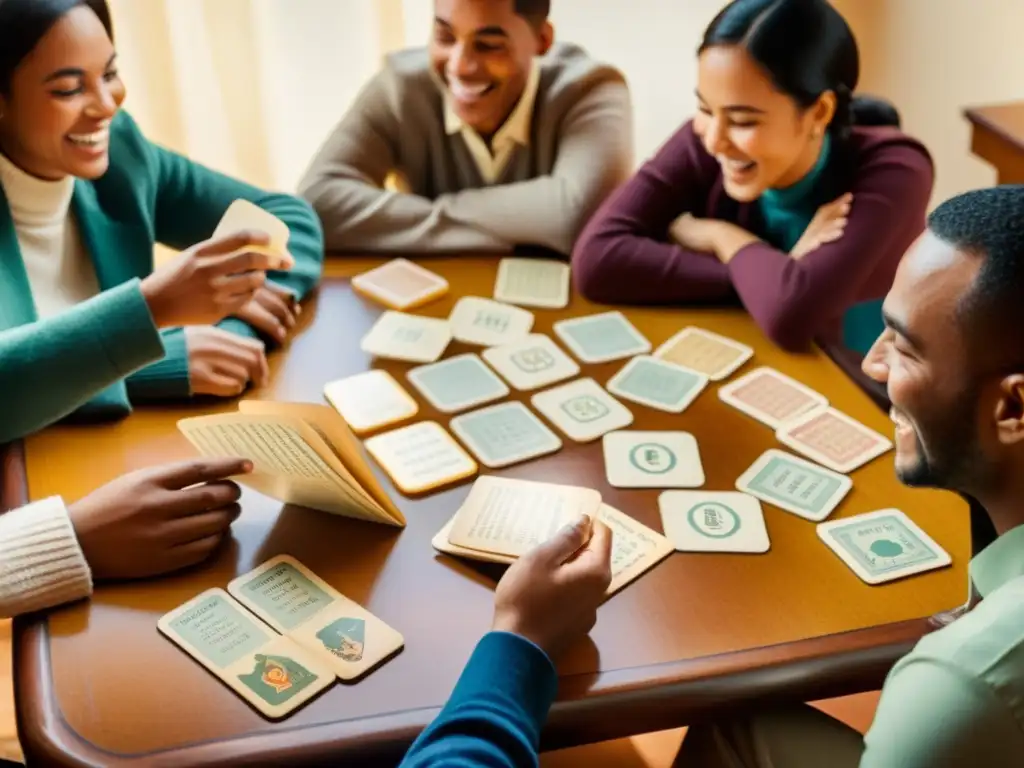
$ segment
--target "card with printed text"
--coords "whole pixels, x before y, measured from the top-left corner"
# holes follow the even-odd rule
[[[665,534],[673,543],[677,551],[698,552],[765,553],[770,549],[770,543],[761,505],[757,498],[744,493],[733,492],[681,491],[665,491],[659,497],[659,507]]]
[[[662,431],[628,431],[624,430],[605,434],[603,440],[603,451],[608,483],[617,488],[697,488],[704,484],[705,478],[696,438],[691,433]]]
[[[783,424],[775,435],[779,441],[828,468],[844,474],[851,472],[887,452],[893,447],[890,440],[833,408],[816,410]]]
[[[737,489],[806,519],[818,522],[826,519],[852,488],[852,479],[777,449],[769,449],[736,481]]]
[[[358,436],[405,420],[415,416],[419,409],[417,402],[406,392],[390,374],[382,370],[373,370],[325,384],[324,394],[326,398],[341,415]]]
[[[648,353],[651,349],[651,344],[629,321],[620,311],[611,311],[598,314],[558,321],[553,327],[556,334],[577,358],[586,363],[602,363]]]
[[[521,341],[487,349],[482,352],[482,357],[493,368],[511,385],[521,391],[533,391],[576,376],[580,371],[580,366],[559,348],[548,336],[541,334],[531,334]]]
[[[451,431],[464,443],[483,465],[493,469],[502,468],[556,452],[562,447],[562,441],[521,402],[509,402],[492,406],[456,417],[450,424]]]
[[[709,377],[678,365],[650,356],[638,356],[629,361],[608,383],[608,389],[612,394],[648,407],[671,413],[680,413],[686,409],[708,384]]]
[[[451,341],[451,330],[448,321],[408,314],[390,310],[383,313],[361,342],[361,350],[377,357],[394,359],[412,362],[429,363],[439,360]]]
[[[449,290],[448,280],[404,258],[393,258],[383,265],[352,278],[351,285],[359,293],[393,310],[406,311],[419,307],[445,295]]]
[[[503,398],[511,392],[508,387],[476,354],[468,353],[414,369],[408,373],[408,379],[415,387],[436,409],[445,413],[454,413],[472,408]]]
[[[552,260],[512,257],[507,257],[500,260],[494,291],[494,299],[515,305],[554,309],[564,308],[568,305],[570,293],[570,268],[568,264]]]
[[[405,494],[420,494],[471,477],[479,470],[477,464],[437,422],[421,422],[372,437],[365,441],[364,447],[389,476],[398,488]]]
[[[546,418],[571,439],[577,442],[590,442],[609,432],[627,427],[633,422],[633,415],[626,407],[600,387],[593,379],[584,378],[535,394],[531,400],[533,406]]]
[[[468,296],[459,299],[449,317],[454,339],[463,343],[488,347],[520,341],[528,335],[534,323],[534,315],[528,311],[512,305],[478,297]]]
[[[771,368],[761,367],[719,389],[719,396],[722,401],[774,429],[778,429],[784,422],[819,408],[827,407],[829,401],[822,395],[791,378]]]
[[[687,327],[660,346],[655,352],[656,357],[685,367],[708,376],[711,381],[719,381],[729,376],[753,356],[753,348],[720,335],[695,327]]]

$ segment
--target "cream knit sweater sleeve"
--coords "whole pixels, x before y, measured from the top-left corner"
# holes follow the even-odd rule
[[[78,541],[65,505],[59,497],[51,497],[0,515],[0,617],[9,617],[41,610],[89,596],[92,591],[91,573]]]

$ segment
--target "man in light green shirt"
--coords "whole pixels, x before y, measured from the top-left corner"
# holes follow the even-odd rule
[[[925,638],[893,668],[885,684],[875,721],[866,738],[811,707],[781,709],[718,725],[691,729],[676,764],[682,768],[1006,768],[1024,766],[1024,336],[1024,184],[974,191],[945,202],[929,218],[927,230],[903,260],[883,307],[887,328],[866,357],[864,371],[887,386],[895,425],[896,471],[904,484],[952,489],[975,497],[988,513],[1000,537],[972,560],[969,575],[981,602],[962,617]]]

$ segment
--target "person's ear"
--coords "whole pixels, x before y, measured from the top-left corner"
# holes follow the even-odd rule
[[[997,438],[1002,445],[1011,445],[1024,441],[1024,374],[1013,374],[1004,378],[1000,383],[999,397],[996,403],[994,414]]]
[[[809,110],[811,121],[811,133],[816,138],[823,137],[828,127],[836,113],[837,105],[837,98],[835,92],[828,90],[823,93]]]
[[[553,44],[555,36],[555,32],[554,27],[550,21],[545,20],[537,31],[538,41],[538,55],[543,55],[547,53]]]

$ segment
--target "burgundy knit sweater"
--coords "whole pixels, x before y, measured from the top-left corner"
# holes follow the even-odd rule
[[[838,341],[843,313],[856,303],[885,297],[901,257],[923,229],[934,176],[932,160],[922,144],[893,128],[855,128],[847,141],[835,147],[820,192],[822,205],[850,190],[854,197],[845,232],[839,240],[825,245],[798,260],[760,240],[742,248],[726,266],[713,255],[684,249],[668,240],[667,228],[681,213],[733,222],[760,237],[763,233],[758,204],[733,201],[725,192],[720,168],[687,122],[640,170],[602,205],[578,239],[573,253],[573,272],[577,289],[588,298],[601,303],[691,305],[741,301],[768,337],[785,349],[802,349],[813,339]]]

